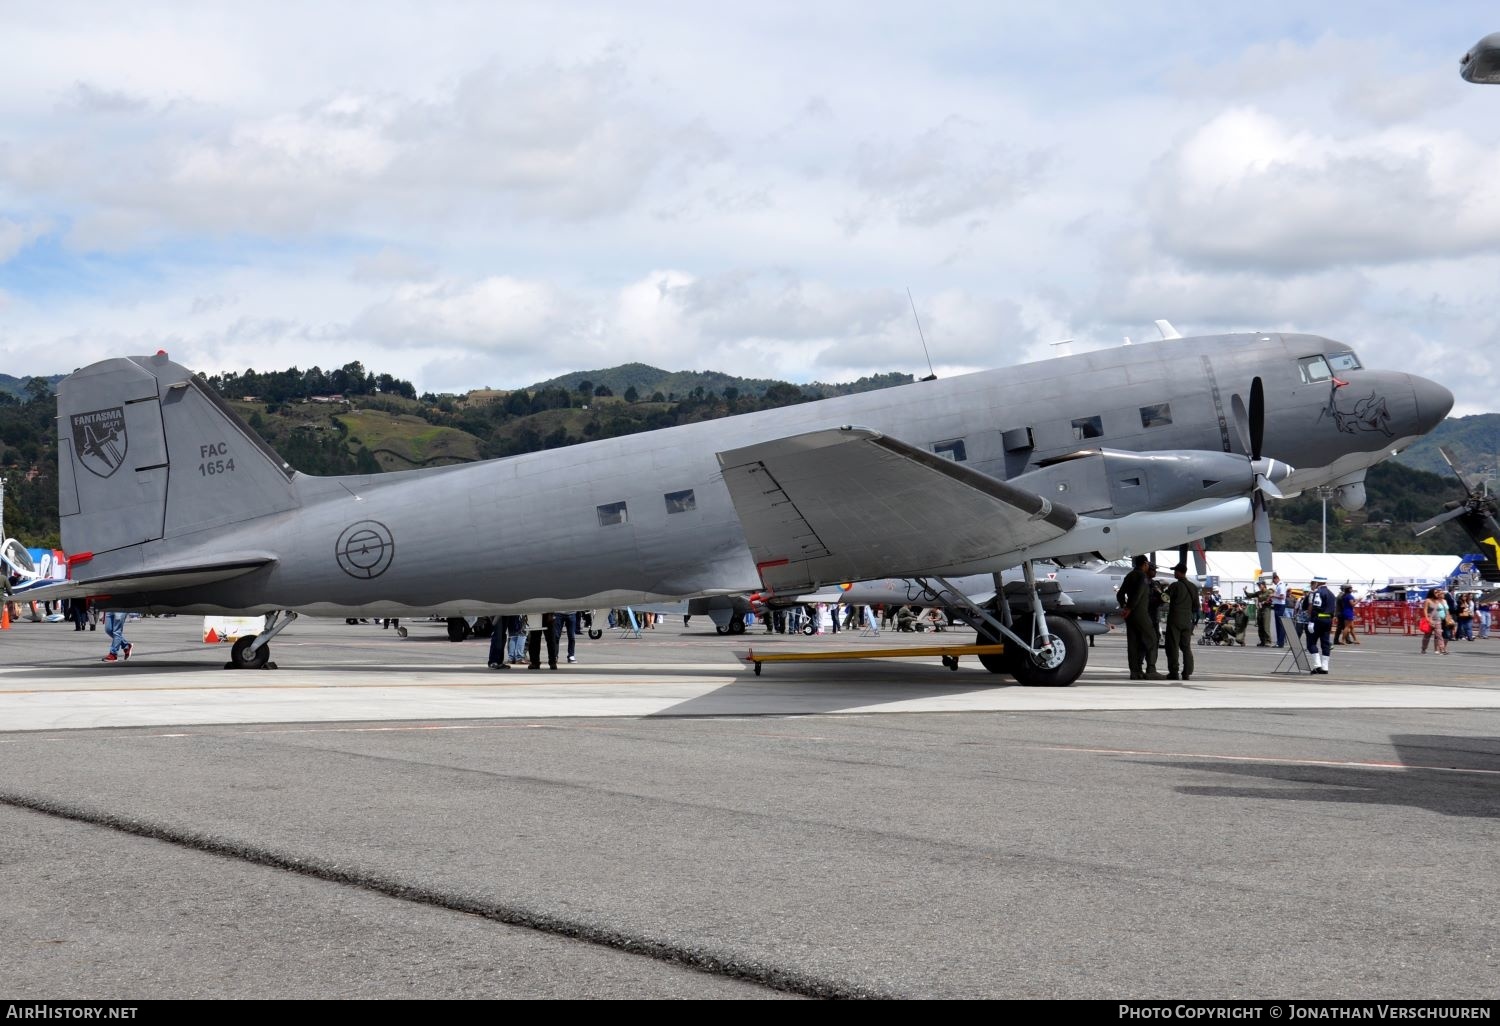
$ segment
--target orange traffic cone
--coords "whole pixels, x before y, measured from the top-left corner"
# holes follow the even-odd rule
[[[9,602],[0,602],[0,630],[6,630],[10,629]]]
[[[205,643],[211,643],[216,644],[220,640],[214,628],[210,627],[208,634],[204,638]]]

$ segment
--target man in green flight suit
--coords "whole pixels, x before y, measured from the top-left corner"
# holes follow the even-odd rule
[[[1165,642],[1169,680],[1190,680],[1194,667],[1192,644],[1192,633],[1195,616],[1199,606],[1199,588],[1186,576],[1187,564],[1180,562],[1173,567],[1174,581],[1167,589],[1166,596],[1168,605]],[[1179,677],[1179,650],[1181,654],[1181,673]]]
[[[1134,568],[1126,577],[1116,597],[1121,606],[1127,634],[1127,654],[1130,666],[1130,680],[1165,679],[1156,669],[1157,641],[1157,629],[1150,612],[1150,597],[1154,586],[1152,580],[1155,570],[1146,556],[1139,555],[1134,558]]]

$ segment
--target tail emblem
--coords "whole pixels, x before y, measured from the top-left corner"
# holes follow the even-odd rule
[[[108,478],[122,465],[129,446],[122,407],[114,407],[71,416],[74,451],[80,463],[97,477]]]

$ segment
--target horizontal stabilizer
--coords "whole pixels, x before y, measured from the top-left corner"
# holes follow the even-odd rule
[[[25,594],[27,601],[53,601],[83,597],[118,596],[156,593],[221,582],[253,572],[276,562],[274,557],[262,554],[207,562],[199,562],[169,565],[102,577],[62,581],[28,590]]]
[[[799,593],[830,583],[935,573],[982,565],[993,558],[1054,539],[1072,529],[1078,518],[1073,511],[1030,492],[869,429],[846,427],[800,434],[717,454],[723,476],[765,585],[780,594]]]

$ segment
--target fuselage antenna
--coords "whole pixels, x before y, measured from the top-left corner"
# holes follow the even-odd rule
[[[921,380],[925,381],[936,380],[936,376],[921,327],[920,322],[909,285],[906,290],[908,294],[909,302],[911,306],[919,335],[929,367],[929,375]]]

